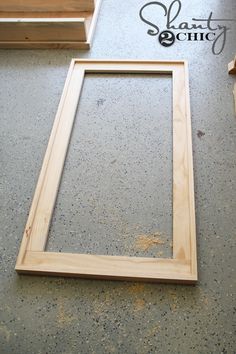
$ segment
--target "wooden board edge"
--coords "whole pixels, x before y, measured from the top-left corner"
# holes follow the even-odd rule
[[[73,22],[80,23],[85,23],[86,19],[85,17],[67,17],[69,18],[63,17],[48,17],[26,18],[21,17],[17,18],[1,18],[0,16],[0,23],[11,23],[15,24],[22,23],[47,23],[58,23],[56,22],[63,23],[71,23],[69,22],[75,23]]]
[[[73,42],[61,41],[63,42],[37,41],[33,42],[17,41],[10,41],[8,42],[0,41],[0,49],[74,49],[89,50],[91,45],[89,41],[83,42],[77,41]]]
[[[89,12],[80,11],[68,12],[62,12],[55,11],[53,12],[4,12],[0,12],[0,19],[9,19],[22,18],[26,19],[31,18],[35,19],[40,18],[50,19],[51,18],[79,18],[83,18],[87,19],[89,16],[89,18],[93,15],[93,11]]]
[[[228,73],[231,74],[236,74],[236,61],[235,59],[229,63],[228,66]]]
[[[112,63],[119,64],[148,64],[160,64],[167,65],[171,64],[178,65],[185,65],[186,61],[184,60],[154,60],[130,59],[117,59],[113,58],[109,59],[103,59],[83,58],[73,58],[74,62],[77,63],[89,64],[92,63],[101,64],[99,63],[110,64],[114,64]]]
[[[196,283],[197,279],[195,275],[191,273],[191,269],[190,262],[171,259],[165,259],[121,256],[108,256],[85,254],[59,253],[53,252],[37,252],[27,251],[24,261],[20,264],[16,265],[15,270],[20,274],[30,274],[77,277],[99,279],[128,280],[133,281],[137,280],[155,282],[163,281],[168,282]]]
[[[46,171],[50,157],[52,148],[55,138],[59,123],[60,122],[61,114],[72,76],[75,64],[75,62],[72,58],[70,65],[60,100],[54,121],[53,122],[52,127],[47,146],[45,153],[37,182],[33,196],[29,212],[24,231],[23,236],[21,241],[16,263],[17,265],[22,264],[27,250],[28,244],[30,240],[30,233],[35,216],[35,209],[38,203],[40,197],[41,191],[44,181]]]
[[[190,201],[189,199],[190,227],[191,227],[190,232],[191,263],[191,271],[194,276],[198,279],[197,260],[197,246],[196,223],[195,199],[194,186],[194,174],[193,155],[192,134],[191,111],[190,96],[189,73],[189,66],[186,60],[184,65],[185,73],[185,87],[186,109],[187,128],[188,150],[189,148],[188,154],[189,176],[189,195]]]
[[[52,272],[43,270],[39,268],[34,270],[28,268],[23,266],[19,266],[14,268],[19,275],[31,275],[61,277],[77,278],[86,279],[102,280],[125,281],[139,282],[160,283],[165,283],[195,285],[198,283],[198,279],[194,276],[189,275],[189,276],[184,275],[179,277],[175,279],[165,278],[156,278],[156,279],[144,277],[137,277],[116,276],[102,275],[104,276],[89,274],[91,275],[85,274],[74,274],[66,272]]]
[[[86,19],[82,17],[66,18],[58,18],[15,18],[14,19],[0,18],[0,31],[1,36],[0,41],[2,43],[18,43],[25,42],[23,43],[44,42],[81,42],[83,43],[87,41],[86,24]]]
[[[91,45],[94,35],[95,29],[97,24],[99,12],[101,7],[102,0],[96,0],[95,3],[95,7],[90,24],[90,26],[88,30],[88,34],[87,41],[88,42],[90,46]]]

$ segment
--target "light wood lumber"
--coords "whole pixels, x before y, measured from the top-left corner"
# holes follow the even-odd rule
[[[5,12],[9,11],[10,12],[44,12],[59,11],[63,12],[84,11],[94,11],[94,0],[0,0],[0,11]]]
[[[0,41],[59,41],[86,41],[85,18],[31,18],[23,19],[19,18],[9,19],[5,18],[0,20]]]

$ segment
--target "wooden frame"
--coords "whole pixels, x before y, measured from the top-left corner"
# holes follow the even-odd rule
[[[89,278],[158,281],[193,283],[197,282],[197,270],[195,220],[192,150],[189,92],[187,63],[183,61],[174,61],[170,62],[162,61],[86,60],[74,59],[71,64],[53,127],[25,229],[15,269],[20,273],[77,276]],[[82,87],[85,73],[165,73],[172,74],[173,80],[173,259],[168,259],[80,254],[45,252],[50,222],[52,215],[69,142],[74,119]]]
[[[51,0],[53,1],[31,0],[5,0],[0,5],[0,48],[17,48],[21,49],[42,48],[65,48],[88,49],[90,48],[102,0]]]

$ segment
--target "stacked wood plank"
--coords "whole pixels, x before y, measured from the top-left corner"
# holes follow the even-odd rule
[[[89,49],[90,47],[97,19],[101,0],[7,0],[0,1],[0,48],[70,48]]]

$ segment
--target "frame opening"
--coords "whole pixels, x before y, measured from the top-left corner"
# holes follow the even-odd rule
[[[172,209],[173,161],[172,134],[173,128],[172,95],[172,76],[155,74],[94,74],[86,74],[77,110],[64,168],[50,227],[46,251],[127,256],[172,258],[172,224],[173,214]]]

